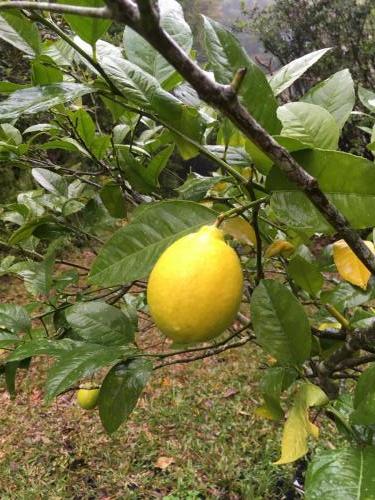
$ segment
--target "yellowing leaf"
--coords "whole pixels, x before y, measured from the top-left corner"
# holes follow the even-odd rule
[[[256,416],[270,420],[279,420],[280,416],[276,413],[271,410],[273,409],[266,406],[261,406],[257,408],[256,407],[255,414]]]
[[[295,248],[294,245],[289,242],[285,240],[276,240],[270,245],[268,247],[265,252],[265,257],[270,258],[276,256],[280,254],[285,257],[286,257],[290,256],[293,252]]]
[[[338,240],[333,245],[333,255],[335,264],[339,274],[345,280],[354,285],[361,287],[362,289],[366,289],[371,275],[370,271],[363,264],[350,248],[344,240]],[[375,253],[374,243],[365,240],[365,243],[370,250]]]
[[[336,322],[324,322],[320,324],[319,323],[318,330],[323,331],[329,329],[336,329],[340,330],[342,326],[340,323]]]
[[[256,237],[255,232],[253,228],[247,221],[240,217],[233,217],[224,221],[221,227],[226,234],[228,234],[243,244],[254,246],[256,246]]]
[[[279,465],[292,462],[304,456],[308,452],[307,441],[308,435],[318,438],[319,434],[319,430],[317,426],[310,421],[308,415],[308,408],[314,406],[321,406],[327,403],[328,399],[324,392],[318,387],[309,383],[304,383],[300,388],[295,398],[294,404],[285,423],[283,432],[282,443],[281,457],[275,464]]]

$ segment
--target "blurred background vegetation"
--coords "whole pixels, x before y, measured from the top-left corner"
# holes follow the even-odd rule
[[[257,63],[267,72],[271,72],[290,61],[312,51],[325,47],[331,47],[334,49],[301,78],[283,98],[286,102],[291,97],[295,100],[318,81],[344,68],[349,68],[356,83],[370,89],[375,89],[375,0],[294,0],[180,0],[188,20],[194,31],[196,49],[200,49],[200,13],[222,22],[236,32],[243,45]],[[5,80],[17,83],[27,82],[29,78],[28,64],[20,52],[0,40],[0,81]],[[1,165],[0,203],[12,200],[17,191],[27,189],[32,186],[28,172],[22,171],[9,165]],[[352,119],[346,126],[341,144],[343,150],[371,157],[365,146],[367,141]],[[116,44],[120,38],[120,29],[113,26],[111,34]],[[185,168],[181,166],[176,169],[177,174]]]

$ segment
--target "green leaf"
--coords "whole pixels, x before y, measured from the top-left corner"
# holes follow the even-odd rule
[[[125,27],[123,42],[127,58],[148,73],[152,75],[162,84],[166,83],[170,76],[175,73],[174,68],[142,37],[130,28]],[[179,3],[174,0],[159,0],[160,18],[160,25],[170,36],[185,52],[189,54],[192,48],[192,34],[189,25],[185,22],[183,12]]]
[[[26,19],[24,15],[19,12],[13,11],[6,12],[2,11],[0,17],[0,38],[30,56],[34,56],[40,54],[41,44],[41,39],[37,28],[35,24]]]
[[[7,362],[5,365],[5,378],[6,386],[7,390],[11,397],[14,397],[16,394],[16,389],[15,385],[16,377],[17,370],[19,366],[19,362]]]
[[[369,90],[359,85],[358,90],[358,96],[362,104],[371,112],[375,112],[375,92]]]
[[[146,167],[131,153],[125,150],[121,151],[121,158],[122,162],[121,167],[125,173],[127,179],[134,189],[142,193],[151,193],[159,186],[159,182],[158,178],[163,169],[167,166],[170,157],[174,149],[174,144],[172,144],[153,156],[153,157]]]
[[[258,341],[266,352],[270,354],[278,360],[281,365],[300,365],[310,356],[311,346],[311,335],[308,318],[303,308],[294,296],[284,285],[272,280],[262,280],[253,293],[251,300],[251,315],[255,333]]]
[[[186,201],[167,201],[153,204],[151,208],[145,209],[133,222],[118,230],[102,248],[91,269],[89,279],[91,283],[108,286],[129,282],[146,277],[163,251],[176,240],[185,235],[199,229],[202,225],[213,223],[216,217],[215,212],[201,205]]]
[[[39,168],[33,168],[31,172],[34,179],[47,191],[57,195],[66,196],[68,195],[68,186],[65,178],[58,174],[47,169]]]
[[[284,105],[278,108],[277,114],[282,123],[283,127],[281,133],[284,136],[297,139],[307,145],[324,149],[337,149],[339,137],[339,128],[333,116],[323,108],[314,104],[299,102],[292,102]]]
[[[44,295],[48,295],[52,285],[53,258],[46,258],[44,261],[40,262],[25,261],[19,262],[11,267],[10,271],[15,274],[23,278],[25,287],[29,292],[35,296]]]
[[[344,311],[344,309],[356,307],[367,302],[372,299],[374,294],[370,287],[367,291],[362,290],[357,287],[355,287],[348,283],[341,283],[331,290],[327,291],[323,291],[320,296],[320,300],[324,303],[329,303],[331,304],[341,311]]]
[[[60,356],[68,351],[72,351],[83,345],[83,343],[74,341],[70,339],[52,340],[45,338],[39,338],[26,341],[15,349],[10,355],[8,359],[10,361],[20,361],[35,356],[47,355],[56,357]]]
[[[6,99],[0,102],[0,122],[4,122],[16,119],[23,114],[32,114],[46,111],[59,104],[74,100],[81,96],[95,91],[96,90],[86,85],[75,83],[59,83],[54,84],[28,88],[15,91]]]
[[[328,403],[328,399],[324,392],[319,387],[309,383],[303,383],[300,387],[295,398],[293,406],[289,413],[288,418],[284,427],[282,441],[282,451],[280,459],[275,464],[279,465],[289,463],[297,460],[306,454],[308,450],[307,443],[307,439],[309,435],[317,438],[319,434],[319,430],[317,426],[310,421],[308,417],[308,409],[313,406],[321,406]]]
[[[92,18],[87,16],[71,15],[64,15],[64,17],[72,29],[78,36],[91,45],[94,45],[96,41],[104,35],[112,23],[112,20],[97,18]],[[105,2],[101,0],[58,0],[59,3],[77,6],[90,7],[95,7],[99,8],[105,6]]]
[[[107,375],[102,384],[99,397],[99,412],[102,423],[108,433],[112,433],[116,431],[123,422],[130,414],[136,405],[138,400],[152,373],[152,364],[148,359],[136,358],[117,365],[112,368]]]
[[[122,218],[126,217],[126,207],[123,195],[121,188],[118,184],[113,182],[108,182],[110,183],[105,184],[100,191],[100,197],[104,205],[108,211],[111,216],[115,218]]]
[[[0,331],[0,349],[5,348],[12,346],[21,342],[21,339],[15,335],[5,332]]]
[[[324,280],[322,275],[315,264],[308,261],[301,256],[297,255],[290,261],[288,265],[287,270],[288,275],[292,278],[297,285],[307,292],[312,296],[316,296],[323,286]]]
[[[351,415],[350,419],[352,423],[360,425],[370,425],[375,424],[375,365],[373,364],[363,372],[359,378],[356,386],[353,405],[355,410]]]
[[[278,95],[289,87],[324,55],[331,49],[329,48],[325,48],[310,53],[294,60],[284,66],[278,70],[271,76],[268,77],[269,83],[276,97]]]
[[[56,67],[51,64],[44,64],[38,60],[34,60],[31,67],[32,81],[33,85],[45,85],[57,83],[63,81],[63,73]]]
[[[239,94],[244,105],[257,121],[267,130],[272,134],[277,134],[280,130],[280,123],[276,115],[277,103],[270,86],[265,75],[261,70],[250,58],[234,36],[219,23],[203,16],[204,22],[205,47],[210,66],[214,72],[216,80],[220,83],[225,84],[230,84],[237,71],[242,68],[247,68],[247,73],[241,85]]]
[[[217,184],[225,180],[228,180],[228,177],[222,176],[207,177],[203,177],[197,174],[191,173],[183,184],[176,189],[179,193],[179,198],[184,199],[182,200],[200,201],[204,199],[206,195],[207,191]]]
[[[320,188],[324,191],[330,200],[345,216],[355,229],[373,227],[373,213],[375,213],[375,171],[373,163],[367,159],[342,152],[314,150],[315,151],[303,151],[294,153],[295,158],[308,172],[318,180]],[[273,192],[271,204],[273,210],[281,221],[292,227],[308,232],[332,232],[332,228],[325,220],[302,192],[298,191],[297,187],[288,181],[282,172],[277,167],[273,167],[267,179],[266,188]]]
[[[335,119],[340,130],[342,128],[349,117],[355,105],[355,94],[354,83],[349,70],[345,69],[336,73],[329,78],[322,82],[317,84],[304,95],[301,100],[305,102],[317,105],[327,110]]]
[[[45,395],[46,401],[50,401],[56,396],[69,388],[81,379],[90,375],[99,369],[120,362],[126,356],[134,354],[134,348],[128,348],[110,347],[97,344],[87,344],[61,355],[58,360],[49,371],[45,388],[46,390]]]
[[[365,448],[350,448],[326,451],[315,456],[308,468],[305,486],[306,500],[350,500],[354,499],[359,500],[369,500],[375,497],[375,476],[373,472],[375,467],[375,447],[367,447]]]
[[[30,331],[31,327],[31,322],[28,314],[24,307],[18,305],[12,304],[0,304],[0,330],[6,330],[14,334],[23,333]]]
[[[268,368],[261,380],[259,388],[262,394],[265,404],[257,408],[256,413],[257,415],[274,420],[279,420],[284,418],[284,412],[280,404],[280,399],[281,393],[287,389],[295,380],[297,376],[297,372],[293,369],[284,367],[276,367],[272,368]]]
[[[94,301],[93,302],[79,303],[67,309],[65,316],[68,323],[75,333],[76,333],[82,338],[92,343],[107,345],[123,345],[134,341],[134,329],[133,325],[123,313],[117,308],[104,302]]]

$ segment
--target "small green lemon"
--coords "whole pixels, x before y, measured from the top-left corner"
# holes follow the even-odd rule
[[[160,257],[152,271],[148,283],[147,296],[150,312],[158,328],[168,337],[179,343],[203,342],[212,339],[220,334],[231,325],[239,309],[241,301],[243,286],[243,276],[240,261],[235,251],[225,242],[223,232],[214,226],[203,226],[199,231],[183,237],[171,245]]]
[[[100,390],[98,389],[79,389],[76,394],[77,403],[81,408],[86,410],[90,410],[96,407],[99,395]]]

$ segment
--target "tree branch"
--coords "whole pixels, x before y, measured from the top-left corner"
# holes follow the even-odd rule
[[[85,7],[63,4],[44,2],[18,0],[14,1],[6,1],[0,2],[0,10],[23,9],[31,11],[45,11],[58,13],[84,16],[96,18],[109,19],[113,19],[113,13],[108,6],[100,8]]]

